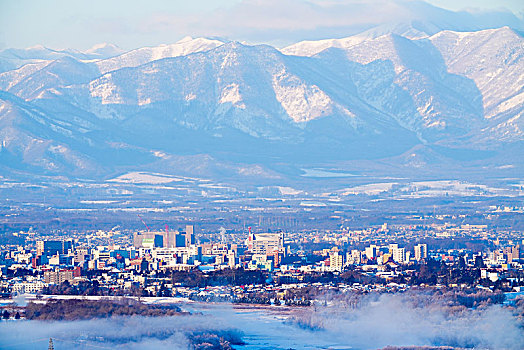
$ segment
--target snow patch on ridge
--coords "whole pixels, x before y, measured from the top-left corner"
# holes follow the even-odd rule
[[[326,116],[332,113],[333,107],[333,101],[318,86],[314,85],[309,86],[296,77],[284,71],[273,76],[273,88],[275,92],[276,98],[280,103],[288,115],[297,123],[302,123],[322,117]]]
[[[97,97],[101,99],[101,104],[120,104],[124,102],[121,96],[118,92],[119,89],[117,85],[113,82],[111,74],[108,74],[100,78],[89,83],[89,89],[92,97]]]
[[[112,179],[108,180],[108,182],[124,183],[145,184],[166,184],[166,183],[183,181],[182,179],[169,175],[158,173],[135,172],[131,172]]]
[[[344,38],[340,39],[328,39],[313,41],[302,41],[291,45],[284,48],[280,50],[283,54],[289,55],[304,56],[310,57],[326,49],[331,48],[335,48],[346,49],[350,47],[358,44],[368,39],[363,36],[352,36]]]
[[[242,102],[242,97],[240,93],[239,92],[239,86],[237,83],[233,83],[228,85],[222,90],[222,92],[219,103],[223,104],[228,103],[230,103],[234,105],[238,104]],[[245,104],[240,104],[239,107],[244,108],[245,108]]]

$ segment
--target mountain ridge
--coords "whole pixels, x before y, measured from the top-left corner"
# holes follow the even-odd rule
[[[393,33],[377,36],[358,36],[304,43],[280,50],[268,45],[251,45],[204,38],[185,38],[174,44],[136,49],[104,59],[86,60],[67,55],[51,60],[43,59],[0,73],[1,104],[0,112],[2,156],[19,169],[24,164],[32,166],[29,172],[72,175],[112,173],[123,167],[145,169],[156,161],[158,152],[174,157],[207,154],[226,163],[259,164],[263,167],[271,166],[271,159],[299,164],[388,157],[399,162],[409,162],[408,157],[400,155],[419,145],[495,151],[524,140],[524,41],[521,35],[508,27],[473,32],[441,31],[432,35],[411,37]],[[124,160],[112,165],[106,154],[123,154]],[[34,120],[36,114],[43,122],[13,124],[13,120]],[[37,154],[40,163],[31,160],[27,154]],[[441,159],[433,151],[423,156]],[[114,52],[114,46],[104,45],[92,50],[108,48]],[[137,152],[137,162],[133,165],[133,152]],[[40,135],[35,130],[37,124],[42,128]],[[268,169],[259,173],[272,174]]]

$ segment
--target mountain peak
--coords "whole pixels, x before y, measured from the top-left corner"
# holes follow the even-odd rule
[[[149,62],[166,58],[170,58],[189,55],[193,53],[207,51],[215,48],[224,44],[222,41],[204,38],[193,38],[188,36],[172,44],[166,44],[150,47],[144,47],[129,51],[108,59],[98,61],[96,64],[102,73],[106,73],[110,71],[126,67],[136,67]]]
[[[314,41],[302,41],[291,45],[281,49],[280,51],[284,54],[288,55],[305,56],[312,56],[326,49],[331,48],[337,48],[346,49],[354,45],[358,44],[367,39],[366,37],[358,35],[337,39],[326,39]]]
[[[437,39],[415,39],[404,36],[399,31],[423,27],[416,24],[376,36],[359,36],[297,43],[293,54],[285,56],[272,46],[244,44],[240,42],[187,37],[173,44],[139,48],[109,59],[84,60],[61,51],[50,51],[47,65],[39,61],[19,70],[0,73],[0,90],[8,91],[0,99],[8,100],[4,109],[0,108],[0,120],[16,120],[18,113],[23,113],[25,123],[8,133],[0,126],[0,133],[10,138],[15,133],[21,135],[18,143],[10,143],[9,152],[15,155],[32,151],[33,144],[63,146],[71,162],[56,170],[57,174],[70,165],[77,168],[76,159],[95,159],[100,168],[118,166],[106,163],[108,152],[115,152],[108,144],[123,142],[138,149],[155,149],[171,156],[192,149],[203,154],[231,154],[239,159],[247,154],[266,159],[275,154],[294,161],[317,159],[332,161],[400,155],[416,144],[492,149],[522,142],[524,138],[523,125],[524,96],[522,90],[523,44],[509,27],[473,32],[443,32]],[[431,162],[411,152],[406,162],[413,166],[422,166]],[[50,149],[39,146],[39,154],[53,156],[41,159],[57,162],[58,156]],[[12,57],[42,57],[41,53],[12,52]],[[109,44],[98,44],[91,52],[115,48]],[[296,57],[298,50],[313,57]],[[323,51],[321,55],[310,54],[316,50]],[[20,165],[28,161],[20,157]]]
[[[176,42],[179,43],[184,43],[189,42],[194,40],[194,38],[190,36],[185,36],[185,37],[178,41]]]
[[[109,43],[103,43],[95,44],[95,45],[83,53],[89,56],[94,56],[95,58],[104,59],[116,56],[121,54],[125,51],[116,45]]]
[[[487,37],[485,38],[491,37],[494,35],[498,35],[511,36],[518,39],[522,39],[522,35],[521,35],[516,31],[508,26],[504,26],[499,28],[487,29],[476,31],[460,31],[444,30],[437,33],[431,36],[430,39],[431,40],[448,36],[454,36],[460,39],[463,39],[469,37],[473,38],[474,37]]]
[[[41,44],[39,44],[25,48],[28,50],[48,50],[48,48],[47,48]]]
[[[219,43],[223,43],[227,42],[223,40],[218,38],[210,37],[198,37],[186,36],[181,39],[173,44],[169,45],[163,45],[165,46],[178,45],[183,44],[187,44],[195,42],[216,43],[221,42]]]
[[[99,50],[112,49],[116,49],[121,50],[117,45],[110,43],[105,42],[103,43],[99,43],[94,45],[89,49],[85,51],[86,53],[95,52]]]

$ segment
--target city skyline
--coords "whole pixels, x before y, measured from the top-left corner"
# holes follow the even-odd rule
[[[0,348],[95,348],[228,350],[255,349],[358,349],[395,350],[524,349],[524,3],[516,0],[256,0],[46,1],[0,1]]]

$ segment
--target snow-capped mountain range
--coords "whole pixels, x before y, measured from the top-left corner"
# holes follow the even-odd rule
[[[141,48],[126,52],[113,45],[102,44],[84,52],[72,50],[57,51],[42,47],[0,50],[0,171],[85,177],[104,176],[127,169],[176,169],[180,156],[206,155],[231,163],[254,163],[268,165],[280,162],[315,163],[353,160],[392,159],[409,166],[405,155],[424,146],[450,150],[489,151],[495,158],[508,149],[522,149],[524,144],[524,39],[520,33],[508,27],[470,32],[442,31],[430,34],[409,27],[399,27],[385,34],[375,31],[340,39],[301,42],[280,49],[267,45],[250,45],[213,39],[188,37],[170,45]],[[504,154],[504,162],[523,163],[518,151],[512,157]]]

